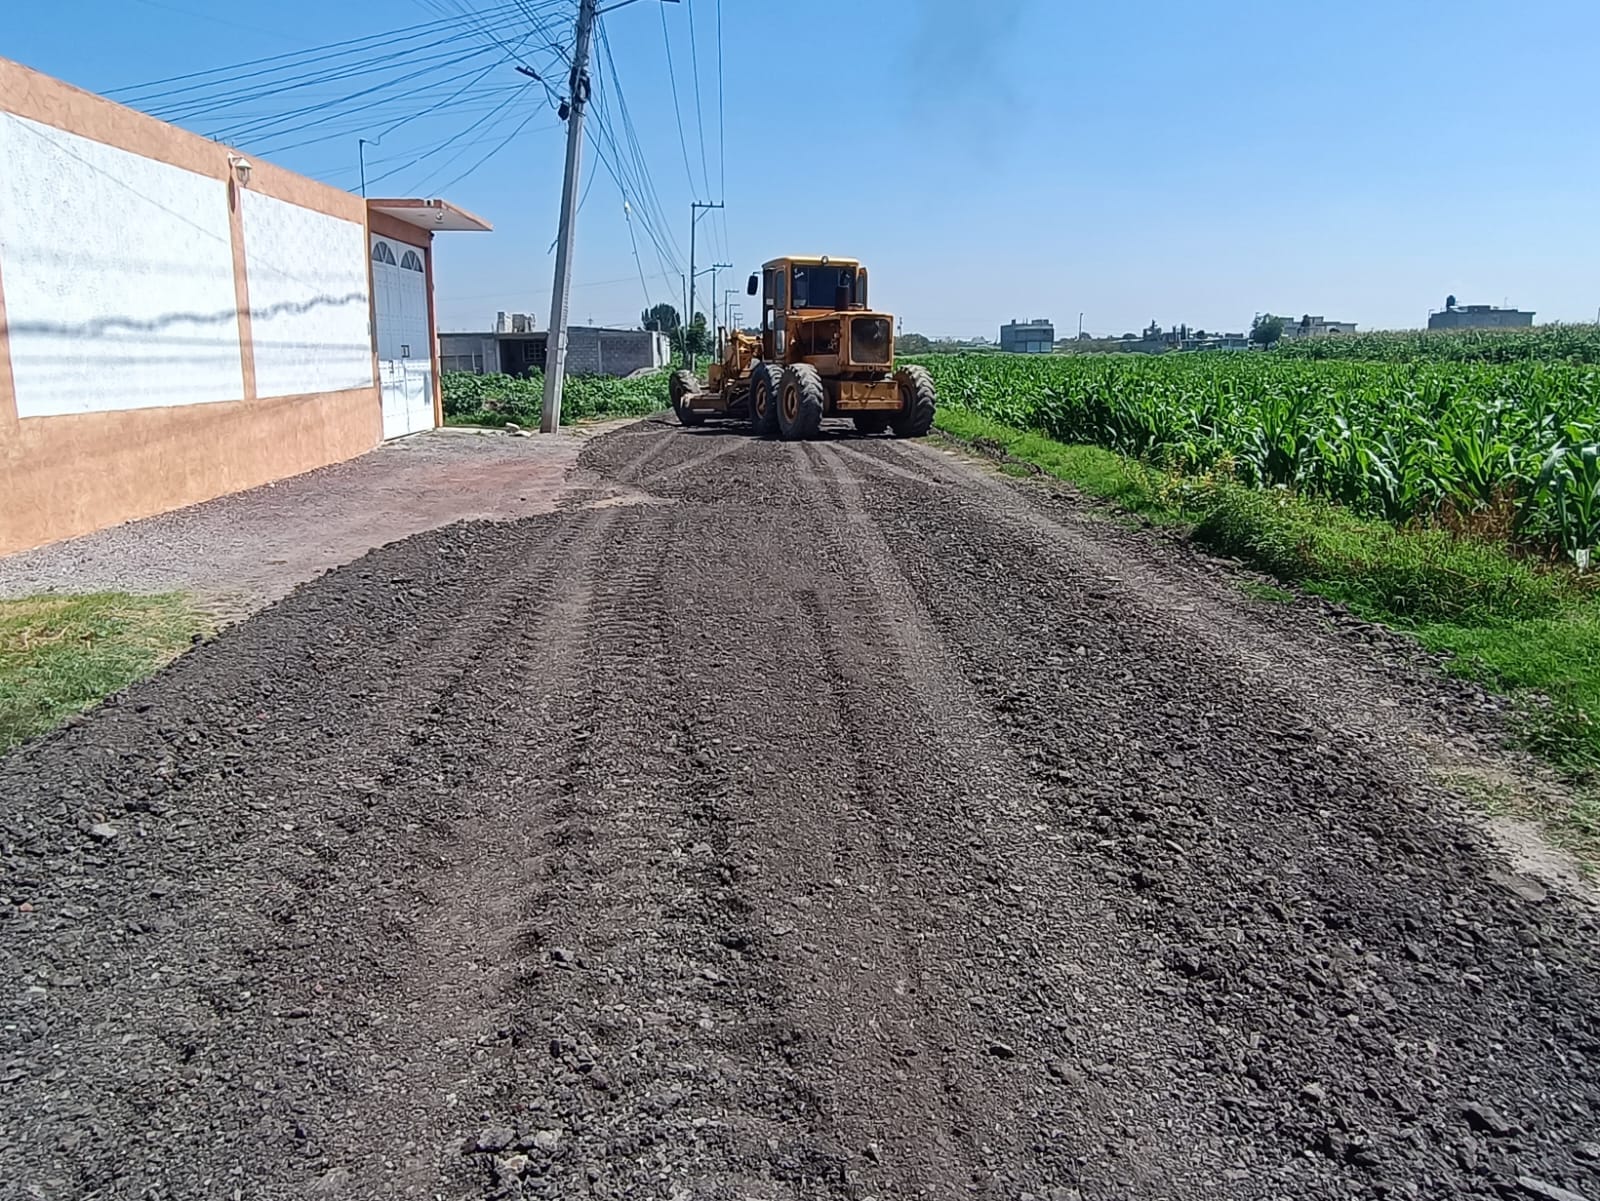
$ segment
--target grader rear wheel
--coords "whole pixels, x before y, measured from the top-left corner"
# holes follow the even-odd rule
[[[819,372],[808,364],[793,364],[786,368],[783,374],[779,396],[778,417],[781,438],[786,441],[806,440],[815,436],[820,428],[826,404],[826,390]]]
[[[669,395],[672,407],[680,423],[687,427],[700,426],[705,420],[705,415],[691,411],[685,403],[687,397],[702,390],[701,381],[689,370],[679,370],[673,374],[669,382]]]
[[[783,370],[781,366],[762,361],[756,364],[753,370],[749,391],[748,410],[752,432],[758,436],[769,437],[778,433],[778,400]]]

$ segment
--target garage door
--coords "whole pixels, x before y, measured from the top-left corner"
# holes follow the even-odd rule
[[[372,238],[373,283],[384,439],[400,437],[434,427],[432,356],[428,330],[427,278],[420,252],[402,243],[376,236]]]

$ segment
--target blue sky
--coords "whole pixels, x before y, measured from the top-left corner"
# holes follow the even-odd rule
[[[926,334],[991,336],[1010,317],[1051,316],[1060,330],[1119,334],[1150,322],[1242,330],[1256,311],[1320,314],[1374,328],[1420,326],[1444,298],[1535,308],[1541,320],[1593,320],[1600,305],[1595,47],[1600,45],[1600,5],[1590,0],[1346,0],[1331,6],[1277,3],[1093,5],[1066,0],[722,0],[725,138],[718,136],[717,0],[639,0],[602,21],[662,215],[676,242],[660,257],[635,219],[643,286],[617,186],[601,171],[581,212],[573,320],[634,323],[646,300],[678,299],[676,271],[688,258],[690,200],[726,199],[727,211],[700,221],[702,264],[723,253],[737,266],[717,286],[736,286],[760,260],[790,251],[857,255],[873,267],[875,302]],[[333,106],[283,120],[277,139],[237,138],[246,151],[348,188],[357,187],[357,138],[383,136],[367,150],[373,194],[439,194],[494,221],[493,235],[440,235],[437,257],[441,328],[482,328],[499,308],[547,314],[564,132],[538,85],[523,80],[491,38],[514,43],[530,29],[510,5],[476,29],[463,19],[415,84],[382,92],[382,107],[350,113],[363,76],[272,97],[217,100],[180,122],[209,135],[320,103]],[[6,16],[4,54],[97,92],[433,21],[465,5],[490,10],[504,0],[237,0],[83,0],[66,20],[59,5],[15,4]],[[571,0],[524,0],[570,37]],[[552,58],[533,37],[517,51],[541,70]],[[423,114],[483,70],[461,98]],[[663,15],[680,95],[674,108]],[[403,42],[417,56],[440,35]],[[699,58],[699,118],[690,39]]]

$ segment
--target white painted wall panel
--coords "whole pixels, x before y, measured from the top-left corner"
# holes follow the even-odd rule
[[[244,396],[226,184],[7,113],[0,112],[0,273],[3,277],[18,414],[27,417],[239,400]]]
[[[367,273],[367,240],[364,226],[246,190],[242,213],[257,394],[266,397],[370,387],[374,384]]]

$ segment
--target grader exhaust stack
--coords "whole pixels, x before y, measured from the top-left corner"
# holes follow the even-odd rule
[[[748,294],[763,296],[760,335],[731,330],[704,383],[690,371],[675,372],[670,387],[673,409],[684,426],[697,426],[709,418],[743,418],[756,434],[797,441],[817,435],[825,418],[848,418],[863,433],[893,432],[898,437],[922,437],[931,430],[937,401],[931,376],[921,366],[894,367],[894,317],[868,307],[868,272],[857,260],[793,256],[772,260],[749,278]]]

